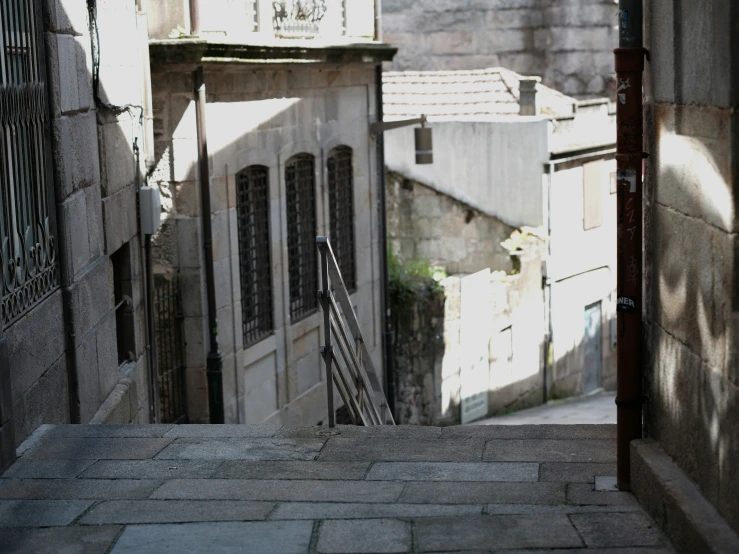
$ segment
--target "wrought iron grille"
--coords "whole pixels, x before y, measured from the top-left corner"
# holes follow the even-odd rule
[[[353,180],[352,149],[346,146],[339,146],[330,152],[327,161],[327,169],[329,197],[330,239],[344,283],[350,292],[356,290],[356,273],[354,227]]]
[[[40,21],[40,3],[36,0],[0,0],[0,181],[2,205],[0,211],[0,288],[2,299],[2,327],[9,325],[44,299],[58,287],[53,191],[50,186],[48,155],[49,151],[46,83]]]
[[[285,171],[287,204],[288,252],[290,302],[290,317],[293,322],[301,319],[317,309],[317,253],[315,247],[316,226],[315,163],[314,156],[307,154],[298,154],[287,161]]]
[[[273,332],[273,317],[270,251],[269,216],[269,187],[267,167],[254,165],[244,169],[237,176],[238,245],[239,250],[243,341],[246,347]]]
[[[155,317],[157,374],[159,389],[159,405],[160,419],[162,423],[187,423],[185,346],[183,325],[184,320],[179,279],[168,280],[160,277],[155,280]]]

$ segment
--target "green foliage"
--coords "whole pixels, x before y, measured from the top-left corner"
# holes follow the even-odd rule
[[[389,293],[391,306],[400,307],[407,306],[419,296],[443,294],[443,288],[440,282],[448,276],[443,268],[436,266],[431,266],[427,260],[410,260],[404,265],[393,252],[391,248],[388,248],[388,259]]]

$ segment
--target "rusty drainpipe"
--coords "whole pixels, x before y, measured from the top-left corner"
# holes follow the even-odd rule
[[[642,18],[642,0],[619,0],[619,48],[614,50],[617,79],[617,197],[618,201],[617,216],[617,328],[617,487],[621,490],[630,490],[630,441],[642,437],[642,407],[643,399],[641,387],[642,322],[642,166],[645,155],[643,151],[643,110],[642,87],[645,56],[647,52],[643,47]]]
[[[190,35],[195,36],[199,36],[201,32],[200,19],[199,0],[189,0],[190,20]]]

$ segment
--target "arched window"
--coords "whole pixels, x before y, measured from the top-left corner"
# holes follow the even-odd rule
[[[289,283],[290,297],[290,319],[294,322],[308,315],[317,308],[317,251],[315,243],[316,233],[315,156],[303,153],[292,157],[286,162],[285,171],[287,214]]]
[[[356,291],[356,274],[354,228],[353,179],[352,149],[346,146],[339,146],[330,152],[327,161],[327,172],[329,197],[330,242],[345,284],[349,291]]]
[[[253,165],[245,168],[236,175],[238,227],[238,245],[239,251],[243,341],[245,347],[270,334],[273,330],[273,318],[269,223],[269,190],[268,167]]]

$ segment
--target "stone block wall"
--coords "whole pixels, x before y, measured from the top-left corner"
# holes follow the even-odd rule
[[[540,75],[546,85],[576,97],[611,96],[614,92],[614,66],[612,50],[617,46],[617,3],[612,0],[476,0],[468,1],[409,0],[386,0],[382,3],[384,40],[400,48],[392,66],[393,70],[452,70],[475,69],[502,66],[524,75]]]
[[[146,391],[145,338],[141,259],[136,210],[135,162],[132,137],[140,129],[138,115],[96,108],[93,90],[90,24],[86,3],[74,0],[44,0],[43,5],[44,40],[50,116],[53,182],[56,204],[58,253],[61,289],[4,331],[8,352],[16,444],[20,444],[41,423],[90,422],[123,378],[132,378],[140,390]],[[96,5],[101,44],[100,97],[106,103],[142,105],[140,62],[135,49],[120,49],[119,41],[136,42],[136,6],[101,0]],[[122,308],[132,325],[130,363],[119,364],[112,255],[123,245],[128,245],[119,277],[134,305]],[[130,408],[119,422],[148,421],[148,397],[137,398],[136,410]]]
[[[443,266],[449,274],[473,273],[483,269],[510,271],[512,266],[509,254],[501,245],[514,229],[502,222],[429,187],[388,169],[386,173],[387,193],[386,202],[388,243],[401,261],[427,259],[432,266]]]
[[[375,116],[374,67],[369,65],[254,66],[235,64],[204,67],[207,95],[206,122],[210,160],[210,181],[219,350],[223,356],[225,418],[228,423],[260,423],[264,421],[313,425],[326,418],[326,395],[324,369],[319,353],[322,340],[322,314],[318,310],[295,322],[290,321],[287,249],[286,195],[284,181],[285,162],[295,154],[303,152],[315,155],[316,173],[317,233],[328,234],[330,216],[327,199],[326,156],[333,147],[346,144],[353,149],[354,206],[357,290],[351,297],[376,368],[381,368],[381,343],[379,241],[375,144],[370,140],[369,124]],[[189,415],[192,422],[208,422],[208,409],[205,367],[208,345],[200,196],[192,73],[196,67],[161,64],[152,69],[157,167],[153,175],[167,199],[167,218],[155,241],[158,272],[179,272],[183,291]],[[274,332],[253,344],[244,344],[238,236],[237,173],[254,163],[269,168],[270,253]]]
[[[646,75],[646,144],[650,157],[646,163],[645,246],[646,250],[645,347],[645,429],[696,484],[734,530],[739,532],[739,483],[734,473],[739,464],[739,367],[737,352],[739,341],[739,263],[737,203],[739,176],[739,82],[739,46],[736,40],[739,5],[729,0],[707,1],[658,1],[645,3],[645,45],[652,52]]]

